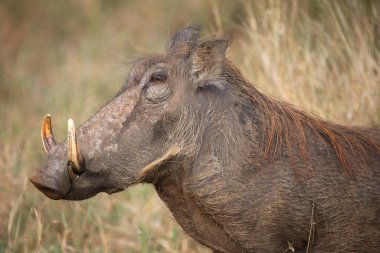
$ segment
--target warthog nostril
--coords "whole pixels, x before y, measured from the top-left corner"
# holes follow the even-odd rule
[[[57,187],[55,182],[52,180],[46,179],[44,180],[41,176],[37,175],[30,178],[31,183],[48,197],[52,199],[56,200],[60,199],[64,197],[66,193],[61,190]]]

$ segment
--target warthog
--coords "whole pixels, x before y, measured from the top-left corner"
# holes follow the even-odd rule
[[[287,104],[265,96],[246,80],[225,56],[229,41],[221,36],[199,41],[199,26],[188,26],[176,33],[171,40],[166,53],[137,60],[131,70],[128,79],[114,99],[102,108],[79,128],[75,129],[73,121],[69,120],[69,131],[67,142],[56,144],[51,127],[50,115],[45,116],[42,127],[42,139],[49,158],[46,163],[30,181],[50,199],[84,200],[102,192],[112,194],[138,183],[151,183],[183,229],[196,240],[217,252],[282,252],[287,251],[306,252],[380,252],[380,129],[365,129],[342,126],[316,118]]]

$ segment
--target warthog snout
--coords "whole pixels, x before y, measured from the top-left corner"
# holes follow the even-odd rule
[[[85,166],[84,159],[80,152],[76,136],[76,132],[73,119],[68,119],[68,135],[66,149],[67,147],[67,170],[60,170],[63,176],[57,177],[56,174],[52,175],[38,174],[32,177],[30,180],[37,188],[50,198],[55,199],[62,199],[69,192],[71,185],[70,180],[73,180],[84,172]],[[60,150],[55,150],[58,148],[54,136],[51,121],[51,115],[47,114],[42,121],[41,133],[42,143],[47,154],[56,156],[60,154]],[[60,167],[65,164],[60,163],[55,166]],[[61,159],[57,159],[54,161],[62,161]],[[67,181],[67,175],[71,179]],[[49,170],[55,171],[53,168]]]

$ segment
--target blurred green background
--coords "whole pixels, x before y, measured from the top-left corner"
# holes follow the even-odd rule
[[[0,252],[211,252],[185,234],[149,185],[137,186],[111,196],[100,194],[93,198],[79,203],[48,200],[28,182],[28,177],[42,164],[44,153],[40,140],[40,126],[42,117],[47,113],[52,114],[56,139],[63,141],[66,135],[66,121],[70,116],[80,125],[110,99],[116,93],[128,74],[129,64],[135,57],[164,50],[170,35],[177,29],[190,23],[204,24],[203,36],[226,33],[233,40],[227,55],[240,69],[248,79],[267,95],[292,103],[323,118],[344,124],[357,125],[380,125],[380,1],[330,1],[326,0],[246,1],[189,0],[185,1],[126,1],[116,0],[54,1],[40,0],[26,1],[0,0],[0,238]]]

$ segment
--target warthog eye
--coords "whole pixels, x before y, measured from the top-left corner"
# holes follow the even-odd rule
[[[157,73],[153,73],[149,82],[157,83],[158,82],[162,82],[166,81],[167,78],[165,74],[163,73],[159,73],[159,72]]]
[[[161,72],[155,72],[157,73],[153,73],[148,84],[145,86],[146,98],[150,101],[156,103],[161,102],[168,98],[171,93],[171,91],[169,85],[165,82],[167,78],[166,74]]]

